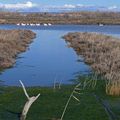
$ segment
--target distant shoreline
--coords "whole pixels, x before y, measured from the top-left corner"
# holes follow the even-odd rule
[[[79,25],[111,25],[120,25],[120,13],[118,12],[87,12],[83,11],[81,12],[75,12],[61,13],[55,14],[57,13],[30,13],[24,14],[26,13],[12,12],[0,12],[0,24],[32,24],[45,24],[64,25],[68,24]]]

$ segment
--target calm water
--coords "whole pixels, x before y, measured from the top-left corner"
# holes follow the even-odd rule
[[[61,37],[69,32],[79,31],[90,32],[99,32],[107,34],[111,34],[116,36],[120,36],[120,26],[105,26],[101,27],[92,25],[56,25],[50,26],[44,27],[46,26],[32,27],[29,26],[25,27],[13,25],[0,25],[0,29],[29,29],[33,31],[37,34],[37,36],[32,44],[30,44],[29,50],[19,55],[15,65],[10,69],[5,70],[0,76],[0,80],[3,80],[5,85],[16,86],[20,85],[18,80],[22,80],[27,86],[49,86],[53,85],[55,79],[59,82],[66,84],[70,83],[69,79],[73,79],[78,72],[83,73],[90,70],[90,68],[82,62],[77,62],[78,58],[73,49],[67,47],[65,42]]]

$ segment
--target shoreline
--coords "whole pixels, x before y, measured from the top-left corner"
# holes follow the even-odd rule
[[[29,45],[33,40],[36,36],[36,34],[29,30],[0,30],[0,52],[1,50],[0,57],[0,68],[3,69],[8,68],[13,66],[14,63],[15,65],[17,55],[21,53],[21,52],[25,52],[27,49]]]
[[[54,25],[61,24],[66,24],[87,25],[120,25],[120,13],[118,12],[92,12],[82,11],[80,12],[74,12],[58,13],[59,14],[51,13],[28,13],[28,14],[17,12],[0,12],[0,24],[22,24],[20,23],[27,24],[49,24],[49,23]]]
[[[119,113],[120,113],[118,109],[119,107],[114,106],[114,104],[119,104],[119,97],[113,96],[109,96],[104,93],[104,86],[99,80],[99,84],[96,85],[95,89],[92,89],[90,86],[85,88],[84,91],[82,88],[80,91],[81,94],[73,94],[81,101],[79,102],[77,101],[73,98],[72,98],[65,115],[66,120],[70,119],[75,120],[86,119],[93,120],[108,120],[109,118],[105,110],[99,101],[97,101],[94,95],[98,96],[107,103],[111,105],[111,109],[116,117],[119,117]],[[59,120],[63,111],[65,105],[71,93],[75,86],[75,84],[73,85],[65,85],[67,86],[62,85],[60,89],[58,88],[55,89],[51,87],[26,87],[28,93],[32,96],[32,95],[36,95],[41,92],[41,95],[32,107],[28,113],[27,118],[29,120],[33,119],[33,120],[37,118],[37,120],[45,119],[54,120]],[[0,95],[1,99],[0,100],[1,107],[0,108],[0,119],[9,120],[7,119],[14,120],[19,119],[19,116],[16,114],[10,114],[13,113],[21,113],[22,110],[26,100],[26,98],[23,91],[21,87],[10,87],[6,86],[8,87],[0,87],[1,91],[2,91]],[[90,78],[81,78],[83,79],[79,79],[79,81],[83,80],[83,84],[85,79],[90,80]],[[105,82],[103,81],[102,81],[103,84]],[[79,92],[79,90],[76,91]],[[34,113],[34,117],[33,114],[33,112]]]
[[[95,23],[96,24],[92,23],[94,24],[88,23],[90,24],[84,23],[86,24],[82,23],[61,23],[63,24],[59,23],[53,23],[55,24],[51,24],[50,26],[55,25],[89,25],[93,26],[91,25],[100,26],[99,24]],[[103,24],[103,26],[113,26],[111,25],[115,26],[120,25],[120,22],[119,24],[113,23],[115,24],[111,24],[107,23],[108,24]],[[16,23],[0,23],[0,25],[17,25]],[[42,22],[42,24],[38,26],[38,27],[43,25],[44,27],[44,24]],[[24,26],[31,26],[29,25],[25,24],[27,25]],[[23,22],[19,23],[21,24]],[[19,25],[19,26],[23,26],[21,25]],[[36,24],[38,23],[33,23]],[[101,27],[102,27],[102,26],[101,25]]]
[[[85,33],[80,32],[77,32],[73,33],[69,33],[63,37],[68,44],[68,46],[73,48],[79,56],[80,54],[84,59],[85,63],[89,65],[92,69],[92,70],[98,74],[103,76],[106,80],[106,93],[112,95],[120,95],[120,78],[119,74],[120,68],[120,64],[119,59],[120,61],[120,54],[119,56],[120,50],[120,38],[118,38],[107,35],[95,33],[83,32]]]

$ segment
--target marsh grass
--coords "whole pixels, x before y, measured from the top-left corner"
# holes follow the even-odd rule
[[[61,24],[101,24],[99,23],[104,24],[120,24],[120,13],[118,12],[97,12],[99,11],[95,12],[82,11],[80,12],[68,12],[55,14],[53,13],[29,13],[27,14],[15,12],[0,12],[0,23],[3,24],[9,24],[13,23],[11,24],[24,23],[39,23],[43,24],[44,23]]]
[[[32,40],[35,36],[35,33],[31,32],[33,31],[27,30],[0,30],[0,69],[11,67],[15,62],[15,59],[18,54],[25,51],[28,46],[32,41]]]
[[[85,61],[85,63],[89,64],[94,71],[98,74],[102,75],[107,79],[106,82],[106,93],[112,95],[120,95],[120,53],[120,39],[111,36],[95,33],[70,33],[64,36],[64,37],[67,42],[69,42],[69,45],[75,50],[78,55],[82,55]]]

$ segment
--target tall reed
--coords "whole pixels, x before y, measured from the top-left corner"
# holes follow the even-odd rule
[[[96,73],[101,75],[105,77],[103,78],[106,78],[106,93],[112,95],[120,95],[120,53],[120,39],[111,36],[95,33],[79,33],[75,32],[77,33],[70,33],[64,36],[65,40],[69,43],[69,46],[73,47],[76,52],[78,55],[82,55],[86,63],[90,65],[91,67]]]

